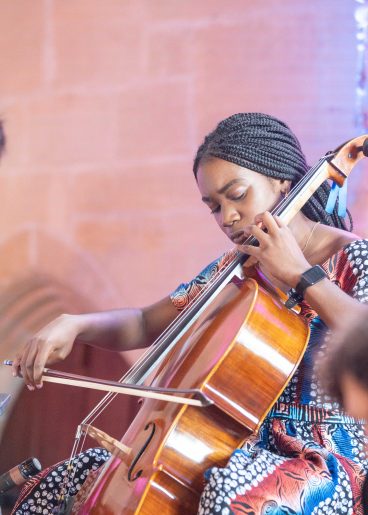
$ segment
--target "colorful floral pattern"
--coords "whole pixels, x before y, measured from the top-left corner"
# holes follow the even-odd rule
[[[311,308],[303,302],[302,314],[310,323],[311,337],[303,359],[296,373],[265,420],[258,435],[248,440],[243,448],[235,450],[225,468],[214,467],[206,472],[206,485],[200,501],[199,515],[219,514],[224,515],[273,515],[362,514],[362,486],[368,466],[367,458],[364,449],[365,440],[363,424],[346,416],[337,404],[324,394],[318,382],[317,365],[326,350],[330,337],[325,325]],[[368,240],[358,240],[346,246],[333,256],[323,265],[330,279],[350,295],[362,302],[368,302]],[[52,513],[60,493],[60,486],[66,473],[66,461],[44,471],[27,484],[12,514]],[[233,255],[230,251],[204,269],[196,278],[189,282],[181,284],[171,295],[173,303],[179,311],[186,307]],[[101,465],[110,455],[101,449],[92,449],[78,456],[80,465],[70,485],[72,495],[77,492],[89,473]]]
[[[302,314],[310,324],[311,336],[300,366],[264,422],[258,435],[247,442],[243,449],[236,449],[225,468],[214,467],[206,472],[206,485],[200,501],[199,515],[221,514],[226,515],[266,515],[362,514],[362,487],[368,466],[367,457],[364,450],[365,441],[363,423],[351,419],[341,412],[340,406],[326,395],[320,385],[317,371],[318,363],[325,353],[331,336],[323,322],[306,303],[301,303]],[[346,246],[328,260],[323,266],[330,279],[342,289],[361,302],[368,302],[368,240],[358,240]],[[192,292],[204,286],[224,265],[228,258],[227,254],[209,266],[189,283],[180,285],[172,295],[173,303],[182,310],[192,299]]]

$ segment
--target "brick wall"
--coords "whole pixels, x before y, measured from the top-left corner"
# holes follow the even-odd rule
[[[73,289],[97,309],[153,303],[176,286],[179,281],[191,278],[200,268],[229,246],[200,202],[191,171],[192,156],[203,137],[220,119],[237,111],[257,110],[276,115],[288,122],[299,137],[311,163],[328,150],[357,134],[354,122],[356,48],[353,0],[270,0],[266,2],[209,0],[2,0],[0,8],[0,115],[4,120],[9,146],[0,167],[0,290],[27,273],[43,273]],[[365,199],[367,186],[357,188],[364,168],[354,174],[350,190],[359,231],[366,233]]]
[[[357,134],[353,124],[355,85],[355,49],[354,2],[270,0],[260,3],[241,0],[200,2],[175,0],[72,0],[5,0],[0,7],[0,48],[3,64],[0,80],[0,115],[4,117],[9,143],[0,171],[0,244],[13,245],[13,254],[1,256],[0,281],[8,281],[11,255],[17,256],[19,233],[28,234],[28,247],[21,246],[22,267],[40,268],[69,282],[103,308],[128,304],[140,305],[156,300],[228,246],[199,201],[190,166],[198,142],[223,117],[241,110],[262,110],[286,119],[300,138],[311,163],[327,150]]]

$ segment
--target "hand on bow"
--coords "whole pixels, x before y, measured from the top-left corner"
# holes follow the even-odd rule
[[[22,376],[28,388],[31,390],[42,387],[42,374],[45,366],[65,359],[71,351],[75,340],[78,334],[76,319],[73,315],[61,315],[48,324],[32,337],[17,354],[13,361],[12,370],[14,376]]]
[[[270,278],[271,282],[280,283],[289,287],[295,287],[299,280],[301,274],[311,266],[306,259],[293,234],[289,227],[277,216],[273,216],[270,212],[267,211],[256,216],[253,224],[247,228],[247,232],[255,237],[259,243],[259,247],[255,247],[250,245],[238,245],[239,250],[251,256],[245,263],[245,267],[253,266],[257,262],[259,263],[263,272]]]

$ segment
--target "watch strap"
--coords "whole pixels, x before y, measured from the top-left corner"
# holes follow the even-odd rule
[[[295,290],[303,299],[304,295],[306,289],[311,286],[317,283],[328,276],[320,265],[315,265],[306,271],[301,275],[300,280],[296,286]]]
[[[288,299],[285,304],[288,309],[292,308],[296,305],[301,303],[304,299],[305,290],[309,287],[317,283],[327,277],[326,273],[320,265],[315,265],[306,271],[301,275],[300,280],[296,286],[288,291]]]

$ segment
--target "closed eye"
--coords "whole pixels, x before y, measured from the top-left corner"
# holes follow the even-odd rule
[[[241,193],[240,195],[232,197],[232,200],[236,201],[241,200],[246,196],[246,192]]]

